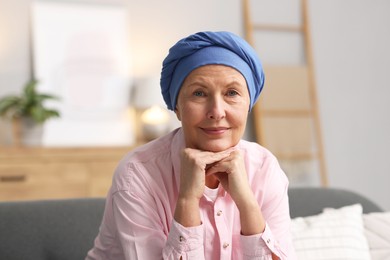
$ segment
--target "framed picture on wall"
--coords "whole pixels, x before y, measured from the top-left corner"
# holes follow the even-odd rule
[[[120,5],[69,2],[41,1],[34,1],[32,7],[32,43],[34,76],[39,82],[38,88],[42,91],[51,93],[61,98],[59,102],[53,102],[50,106],[57,108],[61,114],[60,119],[51,120],[44,125],[43,146],[102,146],[131,145],[135,139],[133,132],[132,120],[129,116],[129,104],[131,89],[131,76],[129,42],[129,21],[126,6]]]

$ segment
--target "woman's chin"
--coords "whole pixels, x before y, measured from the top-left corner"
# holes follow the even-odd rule
[[[206,151],[215,152],[219,152],[224,151],[235,146],[238,143],[233,144],[232,142],[214,141],[216,140],[212,141],[210,141],[206,143],[203,143],[199,144],[198,149]]]

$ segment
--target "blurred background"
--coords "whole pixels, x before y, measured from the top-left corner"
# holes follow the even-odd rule
[[[302,12],[302,2],[298,0],[252,0],[246,15],[243,1],[231,0],[198,1],[116,0],[51,1],[15,0],[0,0],[0,97],[20,94],[28,81],[38,79],[37,91],[58,96],[60,100],[51,100],[44,104],[60,111],[60,117],[47,120],[43,125],[43,136],[39,143],[15,143],[15,129],[12,121],[4,117],[0,120],[0,200],[96,196],[104,196],[110,184],[111,176],[117,162],[125,152],[163,134],[179,125],[172,113],[166,111],[160,95],[158,84],[162,61],[175,41],[198,31],[230,31],[248,39],[248,21],[268,25],[251,41],[265,66],[281,68],[301,67],[309,62],[315,97],[315,117],[319,122],[320,131],[311,136],[298,127],[299,138],[310,136],[309,147],[321,152],[324,170],[317,159],[294,161],[294,155],[280,161],[293,186],[325,186],[345,188],[365,195],[385,209],[390,210],[390,190],[387,186],[390,182],[389,154],[390,140],[390,89],[388,77],[390,66],[390,15],[390,2],[386,0],[305,0],[306,13]],[[263,144],[278,156],[277,147],[259,139],[259,119],[263,114],[261,110],[251,113],[245,138]],[[288,103],[301,93],[281,88],[274,95],[284,98],[281,103]],[[273,137],[279,140],[295,140],[290,127],[281,125],[283,137]],[[286,73],[279,71],[273,76],[270,68],[270,82],[285,78]],[[266,73],[265,100],[272,90]],[[292,29],[304,25],[304,32]]]

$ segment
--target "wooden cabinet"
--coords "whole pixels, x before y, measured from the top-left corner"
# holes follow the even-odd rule
[[[73,198],[88,197],[105,197],[111,184],[112,175],[119,161],[126,153],[130,151],[133,147],[117,147],[113,148],[0,148],[0,201]]]

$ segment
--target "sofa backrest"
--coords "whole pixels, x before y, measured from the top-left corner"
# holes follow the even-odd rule
[[[48,259],[53,260],[70,259],[74,260],[85,259],[88,250],[92,247],[94,238],[96,237],[103,214],[105,201],[102,197],[95,199],[80,199],[58,200],[19,202],[0,202],[0,259],[15,260],[33,259],[34,260],[44,260]]]
[[[382,210],[379,206],[367,198],[355,192],[343,189],[331,188],[308,187],[300,188],[289,188],[289,194],[290,214],[291,218],[309,216],[321,213],[323,208],[329,207],[332,208],[338,208],[358,203],[362,205],[364,213],[375,212],[381,212]]]
[[[22,260],[26,259],[39,260],[84,260],[88,250],[92,248],[94,239],[98,232],[104,209],[105,199],[101,198],[92,199],[83,199],[55,200],[22,202],[0,202],[0,259],[13,260]],[[382,211],[379,207],[365,197],[350,191],[335,189],[311,188],[290,188],[289,195],[291,217],[314,215],[320,213],[324,207],[332,207],[336,208],[357,203],[362,204],[365,213],[369,212]]]

